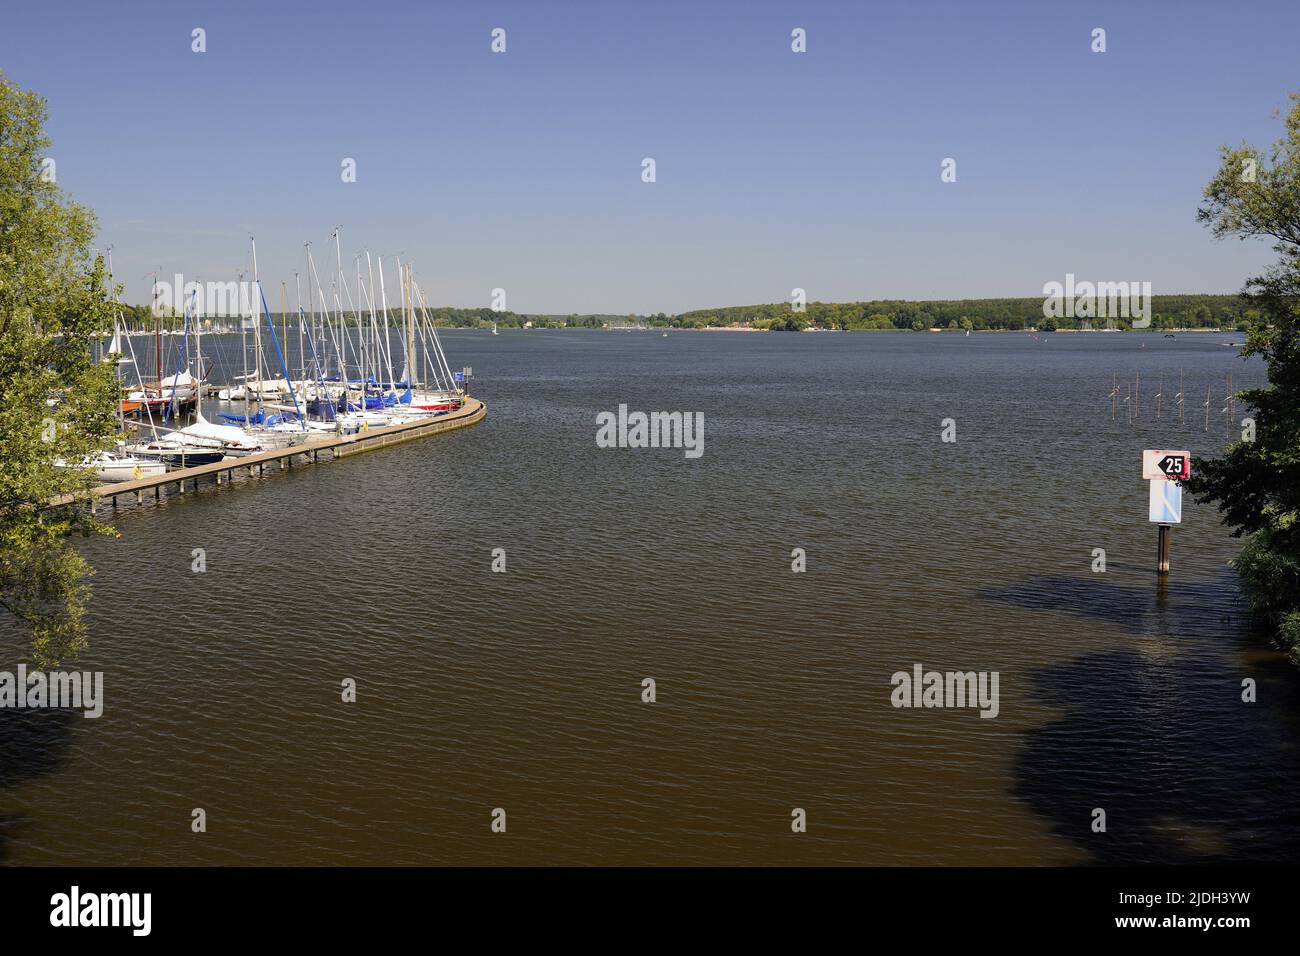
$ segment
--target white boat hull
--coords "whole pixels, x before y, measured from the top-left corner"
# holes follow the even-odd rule
[[[103,455],[95,458],[86,459],[80,467],[92,469],[99,481],[106,483],[122,482],[157,476],[165,473],[166,468],[162,461],[126,456]],[[62,461],[56,461],[55,466],[61,468],[69,468],[74,467]]]

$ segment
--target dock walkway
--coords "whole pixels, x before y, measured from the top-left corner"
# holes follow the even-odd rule
[[[296,457],[310,463],[320,463],[322,452],[329,452],[328,461],[410,440],[477,424],[487,415],[486,405],[467,396],[461,408],[447,414],[406,423],[373,428],[344,436],[325,434],[314,435],[299,445],[230,458],[212,464],[168,471],[162,475],[97,486],[93,491],[90,506],[108,501],[116,509],[120,497],[134,497],[137,504],[144,504],[146,491],[152,491],[155,502],[162,499],[163,490],[174,486],[177,494],[185,494],[187,482],[197,491],[201,480],[211,477],[216,485],[234,481],[237,474],[260,475],[268,464],[279,463],[280,469],[291,468]],[[49,507],[57,507],[87,501],[70,495],[50,499]]]

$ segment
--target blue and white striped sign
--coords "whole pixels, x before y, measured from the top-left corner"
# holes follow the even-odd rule
[[[1182,500],[1183,487],[1176,482],[1163,479],[1151,479],[1149,483],[1149,521],[1164,524],[1181,523]]]

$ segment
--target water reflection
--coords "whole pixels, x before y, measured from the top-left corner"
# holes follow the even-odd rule
[[[1130,647],[1089,654],[1036,670],[1031,679],[1037,698],[1061,711],[1061,717],[1029,732],[1015,766],[1013,793],[1050,822],[1054,834],[1073,843],[1097,864],[1286,862],[1300,854],[1300,815],[1291,796],[1300,792],[1300,762],[1293,744],[1300,701],[1293,669],[1282,655],[1261,654],[1243,660],[1231,631],[1242,624],[1231,574],[1214,582],[1172,584],[1163,589],[1049,575],[985,593],[992,600],[1114,624],[1138,640]],[[1243,702],[1241,680],[1256,680],[1258,701]],[[1106,811],[1106,833],[1092,832],[1094,808]]]

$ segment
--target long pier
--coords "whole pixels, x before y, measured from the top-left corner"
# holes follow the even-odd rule
[[[260,452],[241,457],[231,457],[212,464],[173,470],[157,476],[100,485],[93,489],[90,498],[66,495],[51,499],[48,506],[55,507],[88,502],[91,508],[108,500],[115,509],[119,498],[134,498],[137,505],[145,502],[147,492],[152,491],[154,501],[161,501],[164,490],[174,488],[177,495],[185,495],[187,485],[197,492],[202,480],[211,479],[216,486],[234,482],[238,474],[262,475],[266,466],[278,464],[280,470],[292,468],[295,458],[311,464],[322,462],[322,452],[327,452],[326,462],[394,444],[473,425],[486,418],[487,410],[483,403],[467,396],[460,408],[446,414],[405,423],[368,429],[344,436],[326,434],[314,435],[297,445]]]

